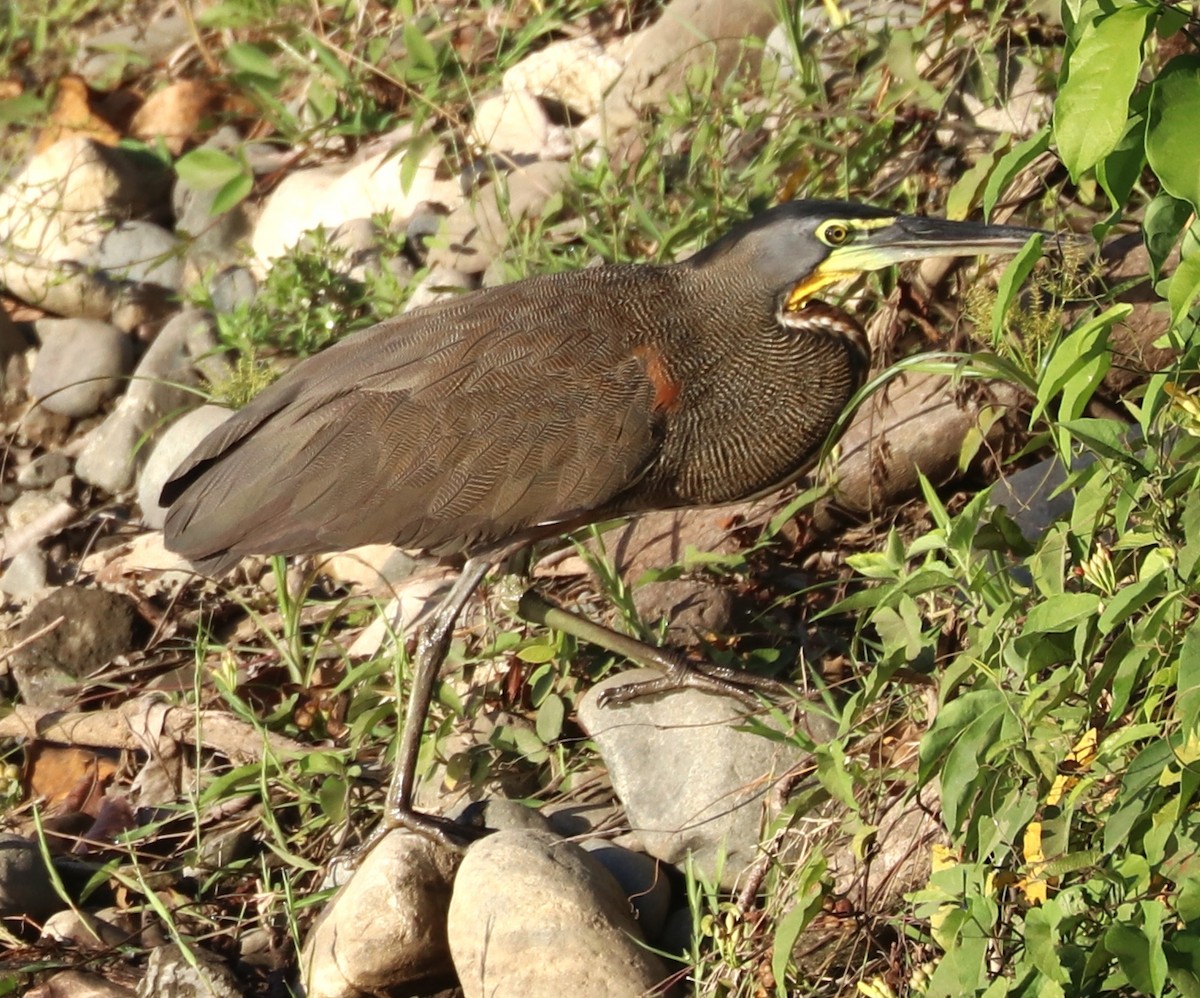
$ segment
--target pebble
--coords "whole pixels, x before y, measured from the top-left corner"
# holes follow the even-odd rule
[[[81,259],[81,263],[99,268],[120,279],[141,283],[155,284],[178,292],[182,283],[184,246],[171,232],[149,221],[133,220],[117,224]]]
[[[519,995],[523,998],[591,998],[646,994],[667,976],[661,961],[642,945],[643,935],[632,916],[626,894],[600,862],[583,849],[548,832],[516,830],[498,832],[470,846],[459,870],[449,908],[448,931],[451,952],[465,998],[499,995]]]
[[[731,697],[688,689],[601,708],[597,701],[604,689],[659,676],[654,670],[634,670],[610,677],[588,690],[578,704],[578,720],[595,742],[635,835],[648,854],[673,865],[683,864],[690,855],[701,877],[732,889],[743,869],[757,858],[762,831],[770,817],[770,794],[776,779],[809,756],[789,739],[776,741],[742,728],[747,708]],[[811,737],[819,741],[832,735],[832,722],[810,713],[804,722]]]
[[[107,590],[77,586],[66,586],[52,591],[33,608],[14,630],[15,641],[24,641],[62,617],[62,621],[11,655],[9,665],[24,703],[36,707],[56,707],[74,704],[79,680],[107,664],[116,656],[130,651],[133,645],[136,614],[129,598]]]
[[[59,319],[43,318],[34,324],[41,343],[30,377],[29,392],[39,405],[52,412],[76,418],[91,415],[108,399],[117,394],[124,385],[123,377],[133,368],[134,342],[128,335],[109,323],[94,319],[79,318]]]
[[[302,981],[307,998],[349,998],[358,994],[391,991],[426,993],[419,988],[431,982],[450,981],[453,973],[446,934],[446,920],[453,882],[461,855],[412,832],[400,830],[391,832],[368,853],[350,878],[332,898],[305,939],[300,959]]]
[[[26,838],[10,833],[0,833],[0,916],[41,920],[62,907],[63,903],[55,891],[38,846]]]
[[[162,432],[167,417],[195,406],[200,398],[184,386],[197,383],[198,377],[193,359],[216,346],[215,322],[209,314],[198,309],[184,309],[163,327],[136,368],[129,389],[103,423],[89,434],[76,461],[75,473],[80,479],[114,494],[125,490],[133,483],[138,469],[147,459],[147,435]]]
[[[38,456],[21,468],[16,477],[17,484],[25,489],[47,488],[60,478],[71,473],[71,460],[67,455],[58,451],[49,451]]]
[[[245,992],[230,969],[220,960],[191,941],[186,954],[178,944],[171,943],[152,949],[147,963],[145,973],[136,990],[137,998],[162,998],[165,994],[181,998],[193,996],[208,998],[243,998]]]
[[[48,566],[46,554],[34,545],[17,552],[0,575],[0,591],[19,602],[25,602],[36,596],[47,586],[48,574]]]
[[[594,38],[581,36],[555,41],[532,53],[505,72],[501,85],[507,91],[520,91],[559,102],[577,116],[589,117],[599,111],[605,94],[613,85],[622,72],[622,62],[606,52]]]
[[[647,939],[653,943],[662,931],[671,904],[672,892],[667,870],[662,863],[648,856],[601,839],[589,839],[580,843],[613,877],[624,891],[636,915],[639,926]]]
[[[537,98],[524,91],[507,91],[479,102],[471,126],[471,135],[475,142],[488,151],[503,158],[507,164],[518,165],[542,158],[551,131],[551,123]]]

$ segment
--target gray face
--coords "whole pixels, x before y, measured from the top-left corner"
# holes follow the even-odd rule
[[[765,291],[786,296],[792,306],[827,285],[853,275],[927,257],[1016,252],[1039,230],[901,215],[868,206],[838,201],[800,201],[783,204],[733,229],[727,236],[692,259],[699,263],[714,263],[737,248],[736,258],[744,272],[742,279],[758,283]]]

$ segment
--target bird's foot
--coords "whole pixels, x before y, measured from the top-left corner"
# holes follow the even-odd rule
[[[473,842],[489,833],[487,828],[462,824],[441,816],[422,813],[409,808],[393,805],[366,840],[341,861],[347,869],[355,870],[370,852],[391,832],[401,829],[418,834],[449,850],[462,852]]]
[[[692,662],[680,655],[671,655],[669,664],[663,675],[653,679],[625,684],[607,689],[599,697],[600,707],[625,703],[646,696],[682,689],[696,689],[733,697],[750,706],[757,707],[760,703],[760,695],[776,697],[793,697],[797,695],[796,689],[788,684],[739,669],[700,662]]]

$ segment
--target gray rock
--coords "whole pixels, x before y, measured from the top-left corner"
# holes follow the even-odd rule
[[[46,556],[37,546],[30,546],[17,553],[0,576],[0,591],[19,601],[26,601],[46,587],[48,575],[47,560]]]
[[[191,40],[187,19],[173,10],[167,9],[160,15],[148,19],[134,18],[132,23],[98,33],[84,40],[76,59],[77,72],[93,87],[103,90],[113,89],[123,80],[143,71],[145,67],[164,61],[177,47]]]
[[[191,411],[172,423],[162,434],[154,445],[138,480],[137,496],[144,523],[153,529],[162,529],[166,510],[158,501],[163,486],[173,472],[209,432],[227,420],[233,412],[227,408],[210,404]]]
[[[5,513],[5,518],[8,524],[13,530],[17,530],[34,522],[57,507],[60,499],[47,490],[28,490],[17,496],[11,503]]]
[[[761,59],[761,47],[746,44],[752,39],[765,39],[779,19],[779,6],[771,0],[672,0],[663,9],[657,21],[634,36],[623,73],[607,93],[602,113],[614,133],[634,126],[643,111],[665,104],[671,96],[686,92],[690,72],[697,66],[713,67],[717,82],[736,71],[755,72]]]
[[[9,917],[24,916],[37,921],[62,908],[63,902],[56,893],[37,844],[20,836],[7,833],[0,833],[0,916]]]
[[[504,73],[503,86],[506,91],[522,91],[558,102],[584,118],[595,114],[601,107],[605,93],[614,85],[622,70],[622,62],[607,53],[595,39],[586,35],[553,42],[527,56]]]
[[[10,667],[24,703],[36,707],[56,707],[73,703],[75,694],[69,691],[84,677],[110,662],[115,656],[129,652],[133,646],[136,614],[129,598],[106,590],[72,586],[54,590],[38,603],[13,631],[14,644],[31,638],[45,628],[45,633],[11,654]],[[57,626],[50,626],[61,617]]]
[[[176,291],[180,289],[183,271],[183,244],[169,231],[149,221],[134,220],[118,224],[104,235],[100,242],[80,259],[84,265],[97,267],[120,279],[134,282],[155,284]]]
[[[404,313],[410,312],[418,308],[455,297],[474,288],[474,282],[469,276],[451,267],[443,266],[435,266],[430,269],[413,290],[404,307]]]
[[[763,828],[772,816],[768,811],[773,782],[807,757],[796,745],[740,729],[747,709],[732,698],[694,690],[684,690],[601,708],[597,701],[604,689],[660,675],[650,670],[635,670],[605,679],[583,695],[578,706],[579,721],[596,743],[633,831],[648,853],[671,864],[681,864],[690,854],[703,876],[732,888],[740,872],[756,858]],[[831,734],[832,723],[812,713],[804,720],[809,734],[817,741]]]
[[[211,350],[217,343],[214,322],[208,314],[198,309],[185,309],[164,326],[136,368],[129,390],[106,420],[89,434],[76,462],[75,474],[81,479],[112,493],[123,491],[133,483],[138,466],[145,462],[148,439],[163,431],[167,418],[195,406],[200,400],[199,395],[182,386],[197,384],[198,379],[194,359],[201,354],[206,342]]]
[[[446,933],[446,915],[450,904],[451,884],[462,856],[407,830],[390,833],[366,855],[350,879],[330,901],[305,940],[300,959],[300,974],[308,998],[343,998],[393,989],[411,993],[427,993],[417,989],[453,979]]]
[[[250,305],[256,298],[258,291],[258,283],[253,274],[248,268],[241,266],[227,267],[214,276],[209,287],[213,310],[220,314],[231,312],[240,307]]]
[[[550,823],[538,809],[526,806],[517,801],[496,797],[491,797],[467,803],[457,815],[452,815],[454,821],[469,827],[496,831],[520,829],[550,831]]]
[[[128,335],[109,323],[93,319],[46,319],[37,320],[35,327],[41,343],[30,377],[29,392],[39,405],[52,412],[76,418],[93,414],[106,400],[119,392],[123,386],[123,375],[129,374],[134,358],[134,343]]]
[[[253,230],[253,222],[247,207],[242,202],[216,216],[212,209],[219,189],[200,190],[189,187],[183,180],[176,182],[172,197],[176,218],[175,234],[186,241],[186,255],[182,278],[185,287],[190,287],[198,282],[208,273],[219,272],[236,265],[247,255],[243,251]],[[205,145],[219,145],[211,142]]]
[[[471,136],[479,146],[500,157],[506,165],[519,165],[543,158],[552,127],[549,118],[538,100],[528,92],[516,90],[483,99],[477,106],[471,126]]]
[[[431,266],[445,266],[469,275],[482,273],[509,243],[509,227],[525,218],[537,218],[547,200],[563,189],[570,175],[570,166],[559,162],[537,162],[511,172],[500,182],[492,183],[482,190],[476,198],[450,213],[440,234],[434,239],[428,258]]]
[[[584,998],[647,993],[667,976],[660,960],[639,944],[643,935],[630,914],[626,894],[601,864],[583,849],[546,832],[506,830],[471,845],[458,872],[449,909],[448,930],[450,946],[461,987],[467,998],[488,995],[520,995],[524,998]]]
[[[601,839],[589,839],[579,844],[603,865],[623,889],[636,914],[638,923],[648,941],[654,942],[662,932],[671,901],[672,892],[667,873],[661,861]]]
[[[190,944],[186,955],[179,945],[172,943],[154,949],[150,954],[143,979],[139,983],[136,994],[141,998],[242,998],[243,991],[232,971],[221,961],[194,944]]]
[[[70,458],[62,452],[52,451],[41,454],[32,460],[17,473],[17,484],[26,489],[46,488],[62,477],[70,474],[71,466]]]
[[[41,940],[46,942],[69,943],[85,951],[105,951],[130,942],[136,935],[97,914],[80,910],[64,909],[50,916],[42,926]]]
[[[433,143],[421,154],[418,167],[409,173],[403,155],[390,148],[367,156],[357,162],[345,164],[330,164],[289,173],[269,196],[255,225],[251,241],[257,267],[266,268],[274,258],[284,254],[299,242],[303,234],[319,227],[332,231],[349,220],[382,215],[392,221],[406,219],[424,201],[455,203],[462,200],[453,182],[439,178],[438,169],[443,157],[441,147]]]

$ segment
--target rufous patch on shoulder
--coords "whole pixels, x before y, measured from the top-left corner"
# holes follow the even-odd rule
[[[655,391],[652,407],[655,412],[673,412],[678,408],[682,389],[681,383],[673,379],[667,370],[666,364],[661,353],[656,347],[649,345],[635,347],[632,354],[643,363],[648,378]]]

